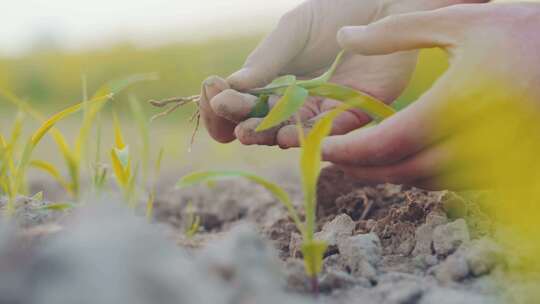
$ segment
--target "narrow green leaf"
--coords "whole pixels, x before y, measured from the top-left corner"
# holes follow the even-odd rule
[[[39,191],[41,192],[38,192],[31,197],[31,200],[38,201],[43,201],[43,191]]]
[[[125,170],[126,170],[129,164],[130,156],[129,150],[129,146],[124,146],[124,148],[120,149],[116,148],[112,148],[114,149],[119,161],[124,169]]]
[[[321,169],[321,153],[322,141],[331,132],[333,120],[348,107],[345,105],[333,110],[324,117],[317,121],[309,133],[304,140],[304,143],[301,148],[300,165],[305,204],[304,205],[306,216],[306,240],[311,241],[315,231],[316,203],[316,195],[317,183]]]
[[[334,74],[336,70],[339,65],[344,54],[344,53],[343,49],[336,57],[332,65],[331,66],[325,73],[318,77],[310,80],[297,81],[299,82],[297,84],[302,86],[307,89],[319,86],[320,85],[328,82]]]
[[[30,162],[30,166],[43,171],[44,172],[48,174],[61,185],[64,189],[66,191],[70,193],[72,192],[72,190],[69,184],[62,176],[57,168],[51,163],[45,161],[39,160],[33,160]]]
[[[263,131],[273,127],[279,124],[288,119],[298,111],[302,106],[304,102],[308,96],[308,91],[300,86],[295,85],[291,85],[287,89],[282,97],[271,110],[269,114],[263,120],[260,124],[256,129],[257,132]]]
[[[74,206],[73,204],[65,203],[55,203],[44,206],[37,208],[39,209],[46,210],[63,211],[68,210],[74,208]]]
[[[82,102],[67,108],[64,110],[57,113],[45,121],[37,131],[33,134],[32,139],[32,144],[35,146],[48,131],[59,121],[70,115],[79,111],[83,106],[85,102]],[[101,103],[110,99],[110,95],[105,95],[107,96],[102,96],[96,97],[88,102],[92,102]]]
[[[279,186],[256,175],[240,171],[207,171],[205,172],[196,172],[185,176],[177,183],[177,187],[181,188],[184,187],[211,181],[228,179],[242,177],[262,186],[280,200],[282,204],[286,207],[291,217],[299,230],[303,233],[304,229],[299,217],[288,194]]]
[[[274,79],[270,84],[265,87],[266,88],[272,88],[277,87],[288,86],[293,85],[296,81],[296,76],[294,75],[285,75]]]
[[[313,96],[319,96],[341,101],[348,105],[359,109],[365,112],[372,118],[378,121],[385,119],[394,114],[395,114],[395,110],[378,99],[357,91],[351,88],[332,83],[326,83],[309,89],[309,94]]]

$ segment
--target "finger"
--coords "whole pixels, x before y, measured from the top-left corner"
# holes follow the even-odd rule
[[[441,106],[445,105],[447,101],[452,99],[451,93],[453,73],[448,72],[438,80],[435,85],[418,100],[408,107],[373,127],[365,128],[340,136],[332,136],[326,139],[323,145],[323,159],[340,165],[363,165],[367,166],[378,165],[386,165],[398,162],[428,147],[448,134],[451,125],[442,124],[441,119],[450,119],[439,115]]]
[[[425,11],[399,15],[393,15],[385,18],[366,26],[351,26],[343,27],[338,33],[337,38],[340,45],[345,49],[353,51],[365,55],[380,55],[422,48],[441,47],[450,47],[456,45],[460,34],[459,28],[469,20],[468,16],[472,13],[470,9],[463,10],[463,5],[429,11]],[[460,23],[460,27],[455,26]]]
[[[288,64],[302,51],[309,37],[309,32],[311,21],[311,3],[307,1],[283,16],[277,26],[258,46],[249,56],[246,61],[243,68],[230,76],[227,80],[232,88],[240,91],[263,86],[273,80],[283,69]]]
[[[371,120],[367,115],[353,111],[346,111],[334,119],[332,129],[330,135],[340,135],[345,134],[366,124]],[[282,149],[286,149],[300,146],[300,143],[297,125],[287,125],[278,130],[276,142]],[[318,115],[304,123],[304,127],[303,130],[304,134],[308,134],[314,124],[329,113],[331,109]]]
[[[267,130],[258,132],[254,131],[264,118],[250,118],[236,125],[235,132],[236,137],[243,145],[275,145],[276,141],[276,136],[278,131],[283,125],[283,124]]]
[[[256,103],[257,97],[249,94],[240,93],[231,89],[226,89],[215,96],[210,102],[211,107],[214,113],[230,121],[239,122],[248,118]]]
[[[388,183],[413,185],[417,182],[429,179],[443,174],[452,160],[450,147],[446,143],[441,143],[428,148],[404,160],[394,164],[378,166],[337,166],[348,175],[361,182],[368,184]]]
[[[221,77],[213,76],[203,82],[199,106],[202,119],[210,136],[220,143],[226,143],[235,140],[234,133],[235,124],[232,122],[216,114],[213,110],[210,104],[210,100],[224,90],[229,89],[229,85]]]

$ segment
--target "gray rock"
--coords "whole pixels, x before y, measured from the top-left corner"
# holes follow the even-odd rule
[[[432,251],[433,235],[435,227],[441,225],[446,224],[448,220],[447,220],[446,216],[436,213],[429,213],[426,218],[426,222],[417,228],[415,233],[415,237],[416,243],[414,249],[412,253],[414,256],[421,255],[431,255]]]
[[[377,272],[375,266],[381,259],[382,250],[380,240],[377,235],[373,233],[363,234],[350,237],[343,240],[338,246],[341,257],[345,267],[355,276],[360,276],[372,280],[376,279]]]
[[[464,279],[469,275],[470,269],[466,259],[462,252],[458,251],[448,257],[440,264],[435,267],[435,275],[438,280],[443,283],[448,284],[452,282],[458,282]]]
[[[446,255],[450,254],[456,250],[461,244],[468,242],[470,238],[466,222],[462,219],[458,219],[453,222],[435,227],[433,235],[433,245],[435,252],[439,255]]]
[[[316,233],[315,236],[316,239],[324,241],[330,246],[337,246],[339,242],[341,242],[348,237],[352,235],[355,225],[354,221],[346,214],[340,214],[331,221],[325,224],[320,232]]]
[[[367,279],[363,278],[354,277],[346,272],[337,270],[332,270],[323,274],[320,279],[320,288],[322,292],[329,292],[338,289],[343,289],[350,288],[354,286],[371,287],[371,283]]]
[[[457,290],[448,288],[432,288],[423,296],[419,302],[419,304],[489,304],[500,303],[496,297],[482,295],[474,293],[461,290]]]

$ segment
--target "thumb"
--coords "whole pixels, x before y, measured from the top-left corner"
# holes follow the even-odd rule
[[[339,44],[345,49],[350,50],[365,55],[381,55],[423,48],[439,47],[448,48],[456,45],[460,31],[459,28],[467,27],[464,23],[467,19],[463,16],[465,9],[455,6],[436,10],[389,16],[366,26],[349,26],[341,28],[337,36]]]
[[[249,89],[263,86],[272,81],[303,49],[309,37],[310,26],[312,17],[311,10],[311,2],[304,3],[282,16],[277,26],[257,47],[248,57],[242,69],[232,74],[227,80],[232,89],[242,91]]]

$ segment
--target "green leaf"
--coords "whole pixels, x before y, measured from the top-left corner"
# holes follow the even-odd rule
[[[285,75],[275,79],[268,85],[265,88],[283,87],[286,87],[295,84],[296,80],[296,76],[294,75]]]
[[[395,110],[381,101],[375,98],[355,90],[351,88],[332,83],[326,83],[309,89],[309,94],[313,96],[319,96],[340,101],[348,105],[359,109],[368,114],[372,118],[378,121],[385,119],[394,114],[395,114]]]
[[[57,168],[51,163],[45,161],[39,160],[32,160],[29,165],[44,172],[48,174],[62,186],[66,192],[70,193],[73,191],[72,190],[69,184],[62,176]]]
[[[73,204],[65,203],[53,203],[55,204],[51,204],[41,207],[38,209],[47,210],[63,211],[74,208],[74,206]]]
[[[262,95],[257,98],[255,105],[249,115],[249,117],[256,117],[261,118],[266,116],[269,112],[269,107],[268,102],[269,96],[267,95]]]
[[[125,171],[126,170],[129,165],[130,155],[128,146],[123,146],[125,147],[121,149],[115,148],[113,148],[119,161]]]
[[[315,240],[311,241],[305,242],[302,245],[302,251],[304,262],[305,269],[306,273],[309,277],[315,277],[322,271],[324,254],[327,249],[327,244],[322,241]]]
[[[43,201],[43,191],[39,191],[41,192],[38,192],[31,197],[31,200],[38,201]]]
[[[312,240],[315,228],[316,206],[316,193],[317,183],[321,169],[321,149],[323,139],[330,134],[332,127],[332,121],[348,107],[345,105],[331,111],[325,116],[315,123],[312,129],[306,137],[301,148],[300,165],[305,204],[304,205],[306,216],[306,233],[307,241]]]
[[[318,77],[310,80],[306,80],[300,81],[297,84],[302,86],[307,89],[319,86],[320,85],[328,82],[334,74],[336,70],[340,63],[344,53],[343,49],[336,57],[332,65],[331,66],[325,73]]]
[[[293,115],[301,108],[305,101],[308,96],[308,91],[300,86],[294,85],[290,85],[287,89],[282,97],[271,110],[269,114],[263,120],[260,124],[256,129],[257,132],[263,131],[273,127],[279,124],[288,119]]]
[[[240,171],[206,171],[202,172],[196,172],[185,176],[177,183],[177,187],[180,188],[206,182],[242,177],[262,186],[280,200],[283,205],[287,208],[290,216],[295,223],[298,229],[302,232],[304,231],[303,226],[288,194],[279,186],[256,175]]]

